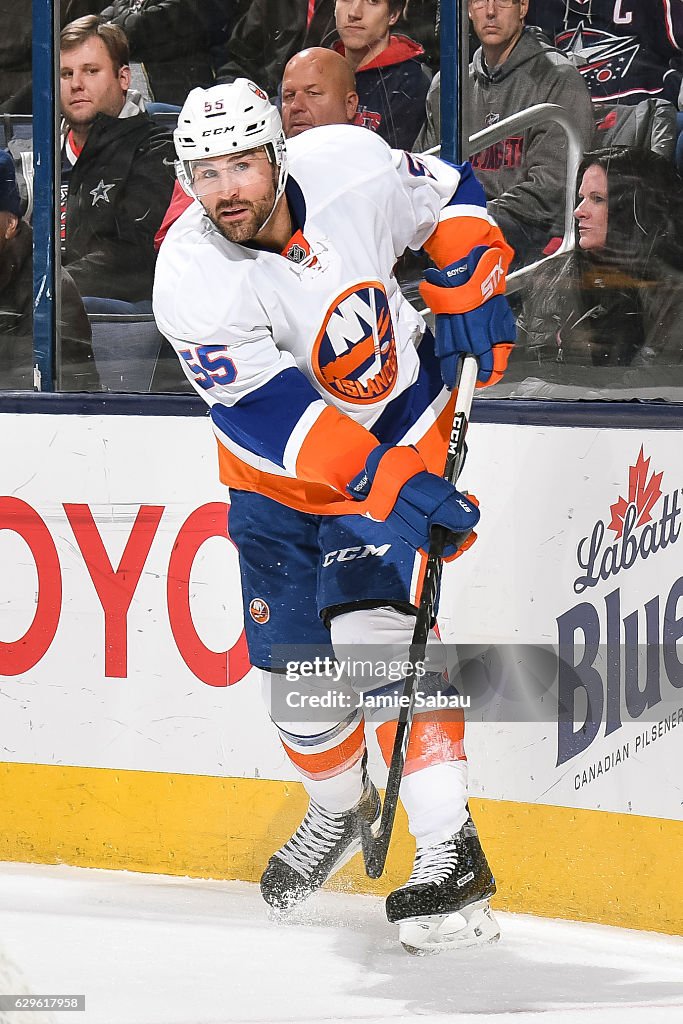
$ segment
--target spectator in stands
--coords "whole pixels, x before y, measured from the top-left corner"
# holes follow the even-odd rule
[[[0,0],[0,103],[0,113],[32,114],[31,76],[32,72],[32,0]],[[60,23],[62,27],[72,21],[87,14],[99,12],[105,0],[60,0]]]
[[[231,82],[240,77],[246,77],[258,83],[271,96],[276,96],[286,62],[297,52],[310,45],[317,45],[326,40],[330,30],[334,25],[331,7],[332,0],[259,0],[251,0],[222,49],[222,56],[217,74],[217,82]]]
[[[282,115],[284,132],[287,138],[291,138],[315,126],[334,124],[354,123],[358,107],[358,95],[356,91],[355,76],[348,62],[336,51],[314,46],[297,54],[286,65],[282,82]]]
[[[66,129],[62,153],[62,261],[72,275],[91,312],[126,312],[149,311],[155,259],[153,241],[173,191],[173,147],[170,135],[154,124],[134,96],[127,93],[130,79],[127,37],[119,27],[104,23],[96,16],[87,16],[68,25],[60,36],[61,100]],[[92,296],[110,300],[104,304],[90,301]]]
[[[21,204],[16,182],[13,159],[7,151],[0,149],[0,389],[33,390],[33,307],[32,228],[21,216]],[[90,325],[81,300],[73,281],[66,272],[62,270],[61,313],[61,371],[59,384],[62,390],[99,390],[99,380],[92,352]]]
[[[425,103],[431,77],[421,59],[425,56],[423,48],[407,36],[390,32],[402,16],[406,0],[337,0],[335,8],[336,24],[340,39],[334,46],[335,50],[345,56],[355,73],[359,104],[356,122],[376,132],[394,148],[410,149],[425,120]]]
[[[529,0],[469,0],[469,13],[477,36],[481,43],[470,66],[471,103],[469,127],[475,133],[535,104],[545,102],[559,104],[572,116],[580,135],[584,150],[590,148],[594,127],[589,93],[579,74],[566,57],[524,27]],[[566,144],[563,131],[550,121],[523,133],[516,133],[472,157],[473,167],[486,192],[489,212],[493,215],[517,253],[516,265],[528,263],[539,255],[554,232],[562,223],[565,204],[566,170]],[[415,144],[417,151],[438,144],[440,134],[438,77],[434,80],[427,102],[427,127]]]
[[[578,202],[575,212],[577,227],[576,250],[542,265],[534,276],[520,323],[520,345],[541,362],[610,366],[646,365],[657,362],[669,365],[683,364],[683,183],[671,163],[651,152],[636,149],[608,150],[587,153],[579,172]]]
[[[554,44],[574,61],[591,93],[600,146],[621,145],[638,146],[672,159],[676,137],[676,109],[683,65],[683,2],[645,3],[641,0],[594,0],[587,4],[572,0],[530,0],[528,22],[539,27]]]
[[[214,83],[215,75],[212,52],[227,32],[229,4],[222,0],[115,0],[101,11],[101,17],[123,29],[128,39],[132,59],[144,64],[154,101],[181,106],[188,92],[195,86],[208,87]]]
[[[594,99],[599,102],[615,102],[632,105],[652,97],[658,97],[676,103],[681,80],[681,57],[683,49],[683,5],[678,0],[653,3],[642,0],[593,0],[589,3],[578,0],[529,0],[528,23],[539,27],[558,48],[573,57]]]

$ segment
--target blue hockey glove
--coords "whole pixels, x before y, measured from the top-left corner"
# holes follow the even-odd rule
[[[385,522],[399,537],[416,550],[428,550],[432,526],[442,526],[449,532],[443,553],[444,560],[452,560],[473,544],[477,534],[472,532],[481,516],[475,502],[461,493],[444,479],[426,470],[421,458],[413,447],[385,445],[373,449],[368,458],[366,468],[349,483],[347,490],[354,499],[367,503],[367,515],[374,519]]]
[[[442,378],[449,391],[455,387],[459,360],[463,355],[474,354],[479,360],[478,382],[483,386],[488,386],[501,380],[516,337],[516,326],[513,314],[503,293],[505,281],[502,256],[498,249],[479,246],[471,251],[468,256],[439,270],[431,268],[426,270],[420,290],[422,297],[436,315],[435,344],[436,353],[440,361]]]

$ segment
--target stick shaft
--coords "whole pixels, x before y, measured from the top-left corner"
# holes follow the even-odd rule
[[[437,526],[432,532],[426,569],[409,654],[410,669],[404,681],[401,704],[379,826],[373,833],[368,825],[362,828],[361,837],[366,872],[370,878],[379,878],[384,870],[394,823],[413,719],[416,688],[416,666],[424,661],[428,638],[440,585],[442,569],[442,554],[447,530]],[[476,384],[478,365],[475,356],[466,356],[460,363],[454,418],[443,477],[454,485],[461,469],[465,453],[465,437]]]

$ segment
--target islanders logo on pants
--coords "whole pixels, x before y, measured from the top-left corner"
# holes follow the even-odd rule
[[[387,296],[382,283],[375,281],[357,284],[346,290],[331,303],[313,347],[312,356],[312,367],[317,379],[333,397],[352,404],[369,405],[386,398],[394,387],[397,377],[397,356],[395,335]]]

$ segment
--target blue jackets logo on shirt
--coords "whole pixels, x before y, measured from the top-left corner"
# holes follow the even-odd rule
[[[384,288],[379,281],[357,283],[337,297],[330,306],[312,350],[312,368],[317,380],[335,399],[352,404],[368,405],[381,401],[393,390],[397,377],[397,354],[395,336],[388,300]]]

